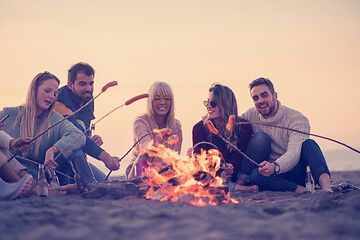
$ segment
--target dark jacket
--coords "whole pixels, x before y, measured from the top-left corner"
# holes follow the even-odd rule
[[[80,108],[83,104],[72,92],[66,85],[59,89],[59,92],[57,97],[57,101],[55,107],[55,111],[61,114],[65,117],[72,114]],[[90,104],[80,111],[73,116],[67,119],[70,121],[78,128],[83,132],[90,127],[91,120],[95,119],[94,112],[94,104],[92,101]],[[87,136],[85,145],[82,150],[87,154],[99,160],[99,156],[104,150],[98,145],[90,138],[91,130],[86,133]],[[81,120],[85,125],[85,130],[83,127],[77,120]]]
[[[85,104],[78,99],[69,88],[65,85],[59,89],[59,94],[58,92],[56,107],[56,111],[65,116],[71,114],[77,110],[83,105]],[[95,119],[94,112],[94,102],[91,102],[90,104],[83,109],[77,113],[76,112],[75,118],[82,121],[85,125],[86,130],[90,127],[91,120]]]
[[[201,119],[193,128],[192,134],[193,142],[193,146],[200,142],[208,142],[212,143],[217,146],[218,150],[222,153],[223,158],[226,163],[230,163],[233,165],[234,169],[232,176],[231,181],[235,182],[237,180],[237,176],[240,170],[243,156],[235,150],[230,151],[225,142],[220,138],[218,136],[212,135],[211,139],[208,138],[209,132]],[[243,152],[245,152],[250,138],[252,136],[253,132],[251,125],[243,125],[241,126],[237,126],[236,130],[238,134],[237,133],[238,140],[236,146]],[[209,144],[200,144],[194,149],[194,153],[200,153],[200,149],[208,150],[212,148]],[[239,121],[245,121],[247,120],[241,119]]]

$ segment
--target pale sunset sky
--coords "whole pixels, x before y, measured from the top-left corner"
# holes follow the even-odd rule
[[[249,82],[259,77],[267,77],[273,82],[282,104],[300,111],[309,118],[313,133],[333,138],[359,149],[360,119],[360,103],[359,99],[360,81],[360,0],[329,1],[319,0],[276,0],[249,1],[233,0],[195,0],[191,1],[151,0],[114,1],[72,0],[55,1],[43,0],[0,0],[0,101],[0,108],[23,104],[30,82],[37,73],[47,70],[59,77],[62,86],[66,84],[68,67],[79,61],[87,62],[95,68],[95,96],[107,82],[117,80],[119,85],[110,89],[95,101],[97,119],[134,96],[146,92],[154,81],[166,81],[174,90],[176,116],[182,123],[184,138],[182,150],[183,156],[192,143],[191,136],[192,127],[207,113],[202,101],[207,98],[209,88],[212,83],[219,82],[231,88],[236,95],[240,114],[253,106],[248,87]],[[105,142],[103,146],[110,154],[121,157],[133,144],[132,127],[135,117],[145,112],[146,100],[141,100],[112,114],[96,125],[96,134],[100,134]],[[345,148],[332,142],[314,138],[325,152]],[[117,174],[123,174],[129,160],[127,156]]]

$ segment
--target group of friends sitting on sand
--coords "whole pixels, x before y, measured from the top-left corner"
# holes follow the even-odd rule
[[[91,121],[95,119],[93,95],[95,70],[89,64],[80,62],[72,66],[68,71],[68,84],[59,89],[60,81],[56,76],[46,71],[36,75],[30,84],[25,103],[16,107],[5,107],[0,113],[0,119],[5,119],[0,124],[0,199],[5,200],[14,199],[36,193],[36,188],[39,164],[43,164],[47,170],[56,170],[60,185],[49,187],[49,195],[85,192],[95,190],[97,182],[107,181],[106,175],[96,167],[87,161],[87,155],[99,160],[112,172],[120,168],[120,158],[111,155],[100,146],[104,143],[100,136],[91,134]],[[315,141],[309,138],[310,126],[308,119],[301,113],[281,104],[271,81],[265,78],[257,78],[249,84],[250,94],[255,106],[239,116],[236,98],[233,92],[229,87],[216,83],[212,84],[209,90],[208,99],[203,102],[208,112],[199,122],[195,124],[192,131],[193,147],[188,150],[188,155],[197,154],[203,150],[218,149],[225,163],[218,174],[228,179],[233,191],[254,192],[266,190],[275,191],[292,191],[298,193],[305,193],[306,166],[310,166],[314,182],[319,185],[322,191],[332,191],[330,183],[330,173],[321,150]],[[183,139],[181,123],[175,118],[174,97],[171,87],[166,82],[155,82],[149,87],[146,113],[136,118],[133,127],[134,143],[138,142],[133,150],[133,157],[125,172],[129,179],[144,175],[148,167],[162,163],[160,158],[149,157],[146,150],[149,143],[162,144],[180,154]],[[169,133],[161,138],[149,133],[157,129],[170,129]],[[179,140],[174,144],[169,144],[168,139],[175,134]],[[209,120],[217,131],[215,134],[208,126]],[[54,171],[46,171],[48,180]],[[229,120],[234,124],[231,129],[227,128]],[[256,164],[244,157],[254,160]]]

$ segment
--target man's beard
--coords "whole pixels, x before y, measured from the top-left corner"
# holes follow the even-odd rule
[[[272,114],[274,111],[277,103],[274,98],[274,97],[272,98],[273,104],[272,106],[268,105],[269,107],[269,112],[264,114],[259,111],[260,114],[265,118]]]
[[[82,96],[83,101],[86,102],[92,99],[93,97],[92,93],[90,96]]]
[[[266,117],[272,114],[275,108],[275,104],[270,107],[269,105],[269,112],[264,114],[260,114],[264,117]]]
[[[80,94],[75,93],[74,94],[76,97],[77,98],[82,102],[87,102],[93,98],[93,96],[91,92],[89,96],[78,95]]]

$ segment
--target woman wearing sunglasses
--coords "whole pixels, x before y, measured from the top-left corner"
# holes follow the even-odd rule
[[[243,161],[246,161],[241,154],[236,151],[219,137],[209,131],[206,124],[207,120],[211,121],[222,137],[238,147],[238,149],[245,153],[247,149],[249,141],[253,133],[251,125],[236,125],[234,129],[230,131],[226,130],[226,126],[231,115],[236,116],[235,122],[243,122],[247,121],[238,116],[237,102],[234,94],[231,89],[220,84],[213,84],[209,90],[209,95],[208,100],[204,100],[204,104],[207,109],[207,115],[193,127],[192,137],[193,137],[194,154],[199,154],[202,149],[207,150],[216,148],[221,152],[222,156],[226,163],[225,172],[229,172],[231,184],[234,190],[239,190],[245,192],[257,192],[258,188],[256,185],[252,186],[245,186],[246,181],[238,177],[241,176],[241,166]],[[217,173],[220,174],[221,170]]]
[[[4,108],[0,113],[0,118],[8,114],[7,124],[2,129],[14,138],[24,137],[33,139],[49,127],[63,119],[63,116],[53,111],[60,81],[57,77],[48,72],[44,72],[37,75],[32,81],[28,90],[25,104],[21,106]],[[85,144],[85,136],[81,136],[82,133],[70,122],[66,120],[56,125],[35,140],[30,150],[26,153],[25,157],[31,159],[37,163],[44,164],[48,169],[52,168],[67,173],[71,166],[67,159],[71,160],[73,165],[80,176],[82,183],[85,187],[88,183],[95,182],[91,169],[79,149]],[[29,172],[36,176],[37,164],[26,161],[20,159],[21,163],[34,170]],[[59,174],[60,183],[69,183],[66,178]],[[55,158],[58,153],[62,156],[55,162]]]
[[[160,144],[165,144],[166,147],[175,150],[180,154],[182,142],[182,130],[180,122],[175,118],[174,101],[174,96],[171,88],[166,82],[155,82],[150,88],[148,92],[149,96],[147,102],[147,112],[141,116],[137,117],[134,123],[134,128],[133,132],[134,136],[134,142],[141,140],[134,149],[133,154],[133,158],[126,171],[128,178],[132,178],[136,175],[139,176],[144,174],[145,170],[149,165],[162,167],[162,163],[161,159],[155,158],[150,158],[146,152],[147,146],[152,143],[155,145]],[[161,137],[155,134],[149,134],[155,129],[164,129],[166,128],[172,131]],[[177,135],[179,139],[176,144],[169,144],[167,141],[171,135]],[[135,166],[133,166],[135,162]]]

